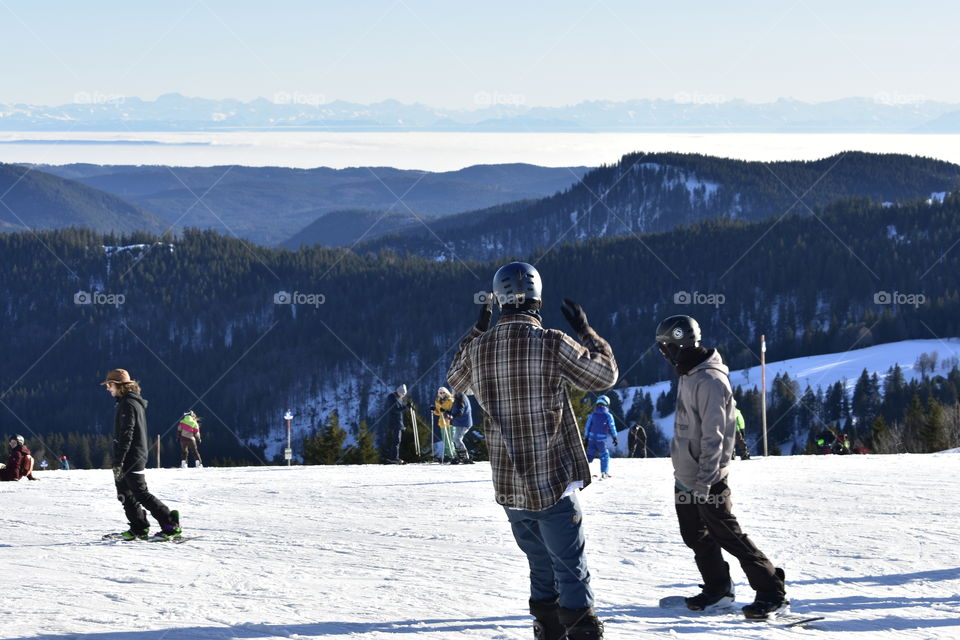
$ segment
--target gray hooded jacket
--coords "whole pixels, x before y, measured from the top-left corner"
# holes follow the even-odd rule
[[[671,444],[671,455],[677,484],[682,488],[702,494],[707,494],[711,486],[725,479],[728,473],[727,466],[733,455],[736,429],[735,411],[736,407],[728,377],[729,370],[715,350],[705,361],[686,374],[679,377],[678,385],[674,434]]]

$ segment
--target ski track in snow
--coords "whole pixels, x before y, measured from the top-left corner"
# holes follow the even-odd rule
[[[172,508],[180,508],[186,536],[198,536],[181,544],[100,542],[100,534],[125,528],[108,470],[40,472],[41,482],[0,483],[0,557],[7,579],[0,605],[2,636],[14,640],[126,640],[319,638],[384,639],[404,637],[512,640],[531,638],[525,559],[514,543],[502,509],[494,503],[488,463],[457,467],[435,465],[173,469],[147,471],[149,488]],[[959,510],[951,490],[960,471],[960,454],[884,456],[803,456],[735,461],[731,473],[734,507],[746,532],[786,573],[794,613],[827,616],[812,629],[783,629],[729,615],[706,616],[659,609],[660,597],[695,593],[698,577],[691,552],[681,543],[674,513],[669,459],[612,460],[612,479],[594,483],[581,494],[598,613],[606,622],[608,639],[655,638],[960,638]],[[753,595],[739,567],[732,565],[740,607]]]

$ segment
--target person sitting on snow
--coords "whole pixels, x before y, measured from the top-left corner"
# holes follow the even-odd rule
[[[30,480],[37,480],[32,476],[33,464],[33,458],[30,451],[25,445],[25,438],[21,435],[17,435],[10,438],[9,445],[11,450],[6,464],[0,464],[0,481],[17,481],[24,477]]]
[[[592,463],[593,459],[599,455],[601,468],[601,478],[610,478],[609,467],[610,454],[606,446],[607,437],[612,437],[614,446],[618,446],[617,433],[613,416],[609,411],[609,397],[602,394],[598,399],[594,411],[587,417],[584,439],[588,463]]]

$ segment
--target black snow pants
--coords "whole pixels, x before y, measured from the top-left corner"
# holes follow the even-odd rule
[[[682,538],[685,544],[694,551],[696,563],[706,586],[715,588],[725,586],[730,580],[729,565],[723,560],[721,549],[737,558],[752,588],[760,592],[785,594],[784,583],[775,573],[775,567],[740,528],[732,509],[729,488],[724,480],[712,486],[708,497],[699,498],[690,492],[675,489],[675,504]]]
[[[172,524],[169,508],[148,491],[144,473],[124,472],[116,481],[117,496],[122,505],[132,531],[146,531],[150,528],[145,509],[157,520],[161,527]]]

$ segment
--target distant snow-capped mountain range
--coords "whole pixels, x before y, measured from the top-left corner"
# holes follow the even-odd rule
[[[589,101],[562,107],[528,107],[521,96],[479,92],[475,97],[476,109],[445,109],[390,100],[369,104],[329,101],[319,94],[284,92],[250,101],[188,97],[175,93],[161,95],[154,101],[97,92],[78,93],[72,103],[57,106],[0,104],[0,131],[184,131],[258,129],[301,129],[343,131],[472,131],[519,132],[586,131],[765,132],[960,133],[960,104],[919,100],[916,96],[882,93],[870,98],[849,98],[813,104],[792,99],[758,103],[694,94],[679,94],[672,100]]]

